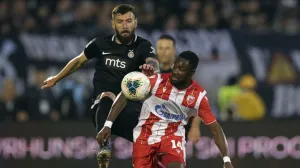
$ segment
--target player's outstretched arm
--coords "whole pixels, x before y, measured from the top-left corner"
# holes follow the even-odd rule
[[[70,61],[68,63],[57,75],[53,76],[50,77],[45,80],[42,87],[41,87],[42,89],[51,87],[55,85],[56,83],[70,74],[74,72],[78,69],[84,65],[84,63],[88,60],[83,51],[81,54]]]
[[[208,126],[210,130],[213,135],[213,136],[215,143],[219,149],[220,152],[223,158],[224,162],[224,167],[227,168],[233,168],[233,167],[230,160],[229,156],[228,147],[227,141],[224,133],[221,127],[218,123],[219,122],[215,122],[209,125]]]
[[[127,99],[123,93],[121,91],[116,98],[111,108],[108,116],[103,128],[100,130],[96,137],[97,140],[99,144],[100,145],[104,144],[109,138],[111,134],[111,128],[113,123],[123,109],[127,103]]]

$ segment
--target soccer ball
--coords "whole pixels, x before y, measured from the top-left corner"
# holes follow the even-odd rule
[[[149,94],[150,90],[150,81],[147,76],[140,72],[135,71],[127,74],[123,79],[121,84],[121,88],[123,93],[128,99],[136,101],[145,99],[148,94]]]

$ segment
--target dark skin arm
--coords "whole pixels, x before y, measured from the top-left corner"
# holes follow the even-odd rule
[[[121,92],[120,92],[114,102],[109,113],[107,120],[110,121],[114,122],[115,120],[123,109],[127,103],[127,99],[123,93]],[[111,128],[105,126],[105,127],[102,128],[97,135],[96,138],[99,144],[100,145],[104,144],[109,138],[111,134]]]
[[[227,156],[229,156],[228,146],[226,138],[224,133],[221,127],[218,123],[219,122],[215,122],[209,125],[208,124],[209,129],[213,136],[215,143],[217,146],[220,152],[222,157]],[[233,167],[230,162],[226,162],[224,165],[225,168],[233,168]]]
[[[108,121],[114,122],[115,120],[126,105],[127,103],[127,99],[123,93],[121,92],[120,92],[114,102],[107,118]],[[107,127],[103,127],[99,132],[96,137],[97,140],[100,146],[106,142],[109,138],[111,134],[111,128]],[[140,68],[145,75],[149,76],[153,75],[154,72],[153,71],[154,69],[152,65],[148,64],[144,64],[140,66]],[[150,59],[155,62],[156,59]]]

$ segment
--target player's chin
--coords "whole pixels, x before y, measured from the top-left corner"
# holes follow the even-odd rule
[[[121,35],[124,39],[125,38],[131,37],[132,33],[126,32],[125,33],[121,33]]]

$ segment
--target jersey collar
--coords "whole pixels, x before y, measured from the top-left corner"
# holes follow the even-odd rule
[[[137,35],[135,34],[134,34],[135,35],[134,40],[135,43],[137,39]],[[112,40],[114,43],[115,39],[115,35],[112,36]]]

